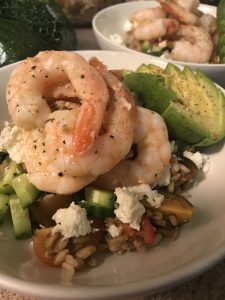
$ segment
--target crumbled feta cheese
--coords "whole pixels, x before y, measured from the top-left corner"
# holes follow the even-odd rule
[[[127,32],[133,29],[134,26],[133,23],[132,24],[129,20],[125,20],[127,21],[124,23],[124,30]]]
[[[24,161],[25,153],[25,141],[23,135],[23,129],[6,122],[5,126],[0,134],[0,149],[9,153],[10,158],[16,162],[17,163],[21,163]]]
[[[52,218],[56,222],[56,226],[52,229],[53,233],[58,232],[59,232],[66,238],[84,236],[89,233],[91,232],[91,228],[89,220],[87,219],[86,210],[78,205],[71,203],[71,204],[68,208],[58,209]]]
[[[152,207],[158,208],[161,204],[162,203],[164,198],[163,195],[159,194],[156,190],[152,190],[149,184],[142,184],[141,185],[133,186],[127,188],[129,192],[134,194],[139,198],[137,199],[142,200],[145,195],[147,201],[149,202]]]
[[[113,224],[109,226],[108,231],[112,237],[112,238],[116,238],[116,237],[120,236],[120,233],[121,235],[123,229],[122,227],[118,227],[114,224]]]
[[[165,186],[169,185],[171,177],[171,165],[170,163],[165,167],[164,171],[158,179],[156,183],[157,186]]]
[[[117,197],[117,203],[119,204],[118,208],[115,209],[115,214],[120,221],[124,223],[129,223],[131,227],[137,230],[140,230],[140,225],[141,219],[144,213],[145,213],[145,209],[143,205],[140,202],[137,194],[131,192],[125,187],[121,188],[117,188],[115,189],[115,193]]]
[[[140,202],[145,196],[147,200],[151,206],[158,207],[160,206],[163,200],[163,196],[158,194],[158,192],[151,190],[150,186],[146,184],[142,184],[137,186],[118,188],[115,189],[115,193],[117,197],[117,201],[118,207],[114,210],[115,214],[120,221],[124,223],[129,223],[131,227],[137,230],[140,230],[140,224],[142,216],[145,212],[145,208]]]
[[[205,173],[207,173],[209,171],[210,165],[209,157],[206,155],[202,154],[199,152],[191,153],[193,152],[188,151],[184,151],[183,154],[183,156],[191,160],[195,163],[199,170],[201,170]]]

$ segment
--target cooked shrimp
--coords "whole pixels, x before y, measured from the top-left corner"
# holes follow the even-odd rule
[[[169,0],[157,0],[161,5],[163,9],[164,10],[180,22],[186,24],[191,24],[196,25],[200,22],[198,17],[187,9]]]
[[[200,1],[198,0],[170,0],[170,2],[172,2],[180,6],[181,7],[186,9],[191,12],[195,12],[198,7],[200,3]]]
[[[120,162],[111,170],[109,172],[98,177],[94,183],[97,186],[104,188],[114,189],[115,187],[122,186],[130,186],[142,183],[147,183],[153,186],[156,181],[163,172],[169,163],[171,156],[171,149],[168,137],[167,128],[165,123],[161,116],[155,112],[138,106],[137,111],[137,119],[134,136],[134,145],[136,145],[136,152],[134,147],[133,157],[125,159]]]
[[[143,23],[139,26],[135,28],[134,28],[133,32],[134,36],[137,40],[143,40],[152,41],[164,36],[167,35],[174,33],[179,27],[179,23],[175,20],[171,19],[157,19],[152,21]]]
[[[154,7],[156,8],[147,8],[140,10],[136,11],[132,16],[131,14],[130,21],[133,23],[141,23],[146,21],[150,21],[161,18],[166,18],[166,14],[163,10],[163,9],[159,7]]]
[[[34,129],[26,132],[24,129],[24,137],[26,140],[26,148],[25,165],[28,172],[28,176],[30,181],[39,189],[46,192],[61,194],[70,194],[79,190],[91,182],[96,178],[90,175],[89,176],[77,177],[68,176],[59,171],[52,163],[54,160],[54,158],[50,156],[46,148],[45,143],[45,133],[44,129]]]
[[[209,33],[203,29],[204,28],[188,25],[182,25],[179,30],[177,34],[182,39],[175,41],[173,45],[173,49],[170,54],[171,58],[175,60],[186,62],[199,63],[206,63],[210,60],[213,50],[213,42],[211,37]]]
[[[70,176],[97,176],[108,171],[123,158],[128,153],[133,142],[133,135],[136,117],[136,111],[133,98],[131,94],[115,76],[110,72],[105,72],[104,77],[110,91],[110,98],[107,109],[105,113],[99,136],[95,140],[93,146],[85,153],[78,155],[74,153],[71,146],[73,141],[73,129],[76,124],[76,118],[79,117],[82,106],[72,109],[56,110],[50,114],[44,128],[46,136],[45,141],[45,150],[52,159],[52,165],[63,174]]]
[[[71,85],[73,89],[73,96],[80,99],[82,103],[81,109],[74,130],[74,139],[73,144],[74,152],[80,154],[86,152],[93,144],[95,139],[99,132],[108,100],[109,96],[108,90],[104,80],[97,70],[88,64],[84,58],[77,54],[64,51],[48,51],[41,52],[33,58],[29,58],[20,64],[13,72],[10,78],[7,89],[7,99],[9,111],[13,121],[18,126],[26,129],[30,129],[38,127],[43,127],[51,111],[47,100],[53,98],[55,95],[65,91],[66,86],[69,90],[71,96]]]
[[[203,14],[200,18],[201,25],[205,30],[211,34],[214,34],[216,32],[217,28],[217,22],[215,17],[209,14]]]

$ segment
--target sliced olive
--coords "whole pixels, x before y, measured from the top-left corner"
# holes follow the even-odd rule
[[[179,180],[175,182],[176,186],[178,186],[190,181],[195,178],[198,174],[199,170],[197,166],[193,161],[188,158],[184,157],[182,157],[182,158],[179,162],[179,163],[184,165],[190,172],[186,173],[187,174],[182,174],[182,175]]]
[[[156,210],[160,212],[164,215],[166,216],[173,215],[175,216],[178,222],[178,224],[182,224],[186,223],[190,221],[192,217],[194,208],[192,204],[185,198],[179,195],[165,192],[159,192],[164,195],[164,200],[159,208],[155,209]]]
[[[32,215],[37,222],[42,225],[47,227],[55,225],[55,223],[52,219],[52,217],[56,211],[60,208],[64,208],[69,207],[69,206],[74,199],[74,195],[66,195],[48,194],[44,194],[35,202],[29,207]]]

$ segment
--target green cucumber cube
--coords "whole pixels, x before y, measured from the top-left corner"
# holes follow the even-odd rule
[[[12,180],[22,172],[22,166],[13,161],[8,157],[0,164],[0,193],[11,194],[9,193],[14,193],[14,191],[11,185]]]
[[[9,203],[9,196],[5,194],[0,194],[0,224],[2,224],[6,215],[7,211],[8,211]]]
[[[114,208],[115,200],[116,197],[113,191],[103,189],[99,189],[89,186],[85,188],[85,200],[92,203],[92,205],[98,205],[106,208],[110,208],[110,209]]]
[[[23,208],[26,208],[31,204],[38,199],[40,192],[29,180],[26,173],[22,174],[23,175],[18,176],[12,180],[12,185],[14,189],[16,194],[20,200],[21,204]]]
[[[20,201],[16,195],[11,195],[9,201],[10,208],[12,219],[15,237],[18,239],[23,239],[28,238],[32,236],[32,229],[28,209],[24,209],[21,205]]]

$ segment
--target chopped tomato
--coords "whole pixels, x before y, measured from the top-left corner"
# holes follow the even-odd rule
[[[152,244],[154,241],[155,235],[155,231],[154,233],[153,227],[148,217],[145,215],[142,220],[141,226],[142,228],[141,232],[140,232],[146,244]]]
[[[141,227],[140,231],[138,231],[132,228],[127,224],[125,224],[124,229],[124,233],[130,237],[133,238],[138,237],[142,237],[146,245],[147,244],[151,244],[154,242],[155,234],[153,227],[149,219],[146,215],[144,215],[141,222]]]

